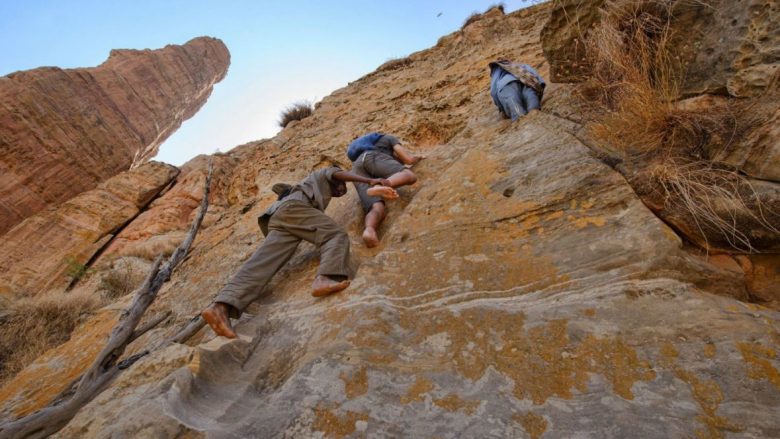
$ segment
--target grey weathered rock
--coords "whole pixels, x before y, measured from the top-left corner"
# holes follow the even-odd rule
[[[749,436],[770,436],[778,427],[774,414],[780,407],[780,389],[773,384],[778,313],[707,292],[730,293],[740,288],[740,276],[694,259],[682,250],[679,238],[645,208],[619,174],[589,156],[587,148],[565,132],[566,124],[552,116],[535,113],[478,146],[457,137],[450,145],[436,148],[420,173],[429,177],[393,224],[379,253],[363,262],[350,289],[326,300],[312,300],[303,283],[290,278],[277,284],[275,299],[266,300],[238,325],[239,341],[216,339],[193,350],[179,350],[183,363],[167,361],[169,350],[150,358],[77,416],[59,436],[157,435],[169,438],[189,429],[207,433],[209,437],[275,437],[444,436],[456,432],[465,437],[549,436],[554,437],[588,436],[641,437],[717,436],[724,428]],[[310,278],[316,267],[305,263],[295,277]],[[456,151],[463,151],[461,158],[445,162]]]

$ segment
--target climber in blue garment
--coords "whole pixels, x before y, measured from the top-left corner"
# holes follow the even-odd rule
[[[489,64],[491,75],[491,84],[490,93],[494,102],[503,116],[510,118],[514,121],[532,111],[540,109],[546,83],[536,70],[527,64],[513,63],[507,60],[498,60]]]

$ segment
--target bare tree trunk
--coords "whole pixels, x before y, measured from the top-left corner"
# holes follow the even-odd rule
[[[204,194],[199,212],[185,239],[173,253],[167,263],[161,267],[162,255],[158,256],[143,284],[137,291],[130,309],[124,311],[111,333],[108,342],[79,382],[71,398],[62,400],[35,413],[0,426],[0,439],[13,438],[42,438],[57,432],[71,420],[79,410],[103,391],[120,372],[148,352],[133,356],[121,362],[119,361],[128,344],[153,328],[167,317],[167,313],[154,318],[137,329],[143,315],[155,299],[163,284],[168,281],[174,268],[183,260],[190,248],[207,210],[213,166],[210,161],[206,178]]]

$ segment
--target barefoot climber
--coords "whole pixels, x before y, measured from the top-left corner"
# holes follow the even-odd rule
[[[315,171],[297,185],[275,184],[273,190],[280,197],[257,220],[266,238],[262,244],[231,279],[218,295],[213,303],[200,314],[217,335],[233,338],[237,336],[232,328],[230,318],[238,318],[243,310],[262,293],[263,289],[283,265],[291,258],[302,239],[319,246],[321,259],[317,275],[312,285],[312,296],[319,297],[341,291],[349,286],[348,274],[349,240],[345,231],[324,213],[332,197],[342,197],[347,191],[345,182],[350,181],[370,185],[391,186],[390,182],[384,179],[368,178],[344,171],[337,167]],[[397,193],[390,187],[385,187],[381,194],[388,197],[397,197]]]
[[[375,247],[379,242],[376,230],[387,215],[384,199],[393,199],[399,197],[393,189],[401,186],[414,184],[418,179],[411,169],[405,168],[404,165],[413,165],[419,162],[422,158],[413,155],[402,146],[400,140],[393,136],[384,134],[376,141],[372,150],[365,151],[355,160],[352,166],[352,172],[358,175],[373,178],[387,178],[390,187],[377,187],[369,188],[366,184],[359,182],[354,182],[365,214],[365,227],[362,237],[368,247]]]

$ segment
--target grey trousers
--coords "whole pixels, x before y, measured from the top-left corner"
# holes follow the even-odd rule
[[[264,288],[278,271],[289,261],[301,240],[305,240],[314,244],[320,249],[321,257],[317,275],[349,276],[349,238],[345,231],[328,216],[321,211],[302,201],[293,200],[284,203],[271,217],[268,225],[269,233],[261,245],[230,280],[214,301],[231,305],[236,311],[231,317],[237,318],[250,303],[260,297]]]
[[[519,81],[512,81],[503,87],[498,93],[498,99],[501,104],[501,112],[514,121],[520,117],[525,115],[533,109],[540,109],[540,98],[532,88],[524,85]]]
[[[351,172],[364,177],[371,178],[388,178],[393,175],[406,169],[400,162],[390,155],[379,151],[368,151],[363,153],[357,161],[352,166]],[[370,186],[364,183],[353,182],[358,193],[361,204],[366,213],[370,211],[374,203],[384,200],[380,197],[373,197],[366,194]]]

